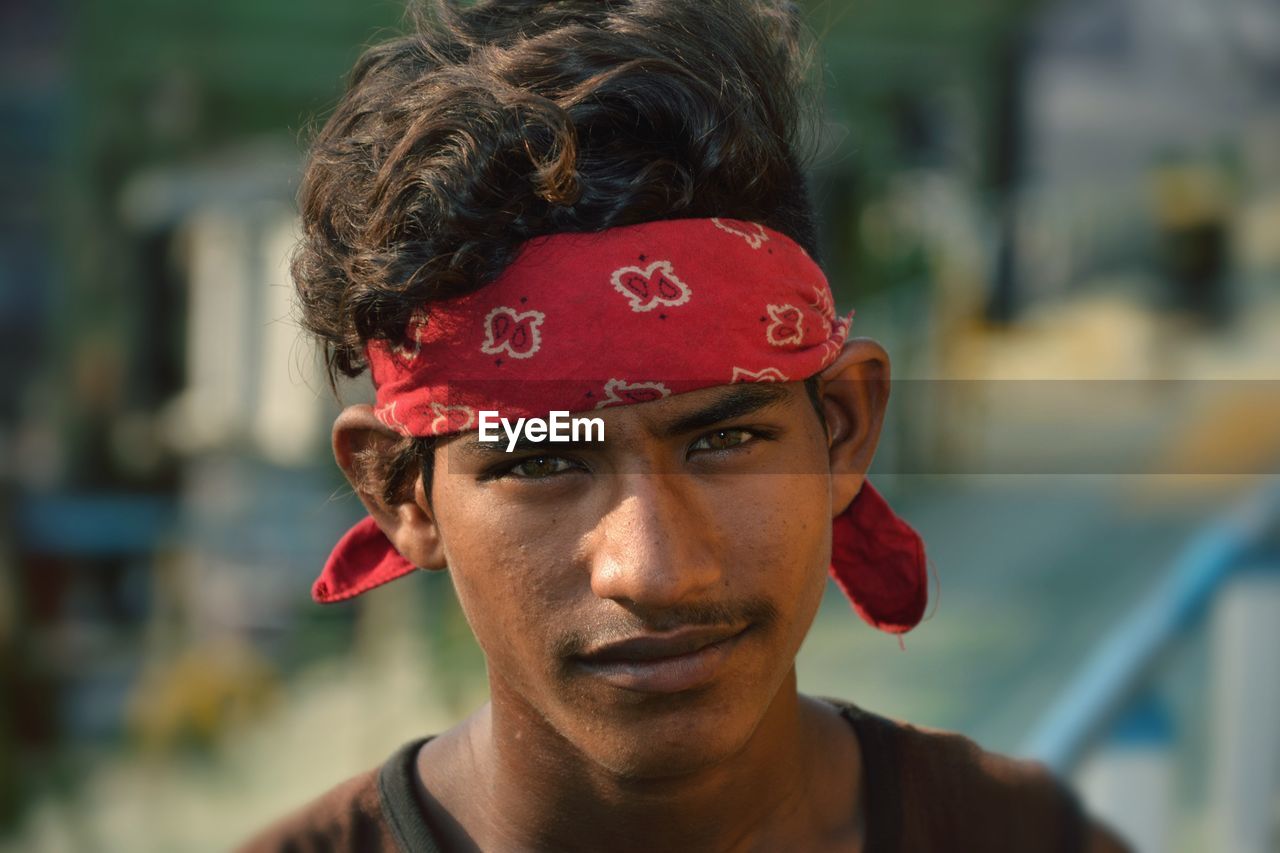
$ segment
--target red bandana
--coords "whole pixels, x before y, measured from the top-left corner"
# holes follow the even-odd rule
[[[402,343],[371,342],[367,352],[377,396],[375,414],[385,425],[405,435],[440,436],[477,428],[481,410],[498,410],[505,418],[544,417],[553,410],[580,412],[644,402],[704,388],[740,382],[782,382],[807,379],[835,361],[846,339],[851,319],[837,316],[826,277],[796,242],[758,224],[715,218],[661,221],[585,234],[562,234],[531,240],[497,281],[463,297],[433,304],[415,317]],[[923,544],[916,531],[896,516],[868,482],[848,509],[833,521],[832,575],[868,624],[898,634],[917,625],[928,595]],[[332,602],[348,598],[414,570],[367,517],[340,540],[312,591],[317,602]]]

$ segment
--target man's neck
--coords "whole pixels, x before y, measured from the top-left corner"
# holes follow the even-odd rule
[[[531,720],[521,707],[508,707],[496,690],[494,701],[440,741],[436,758],[449,767],[446,780],[427,749],[420,765],[428,789],[450,816],[453,830],[481,849],[607,849],[621,853],[632,848],[717,850],[859,848],[862,819],[861,759],[855,734],[833,707],[797,695],[793,670],[742,750],[720,763],[678,776],[658,779],[633,779],[612,773],[577,750],[542,719]]]

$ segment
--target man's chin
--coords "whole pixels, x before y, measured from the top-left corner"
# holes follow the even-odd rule
[[[704,697],[689,696],[685,702],[647,702],[626,708],[623,714],[616,708],[578,724],[578,735],[572,738],[583,753],[620,780],[653,781],[689,776],[724,763],[742,751],[758,725],[760,715],[751,715],[741,704],[709,701]]]
[[[613,744],[590,757],[618,781],[640,783],[673,780],[690,777],[722,765],[741,752],[749,735],[737,742],[725,738],[723,731],[715,738],[668,738],[658,742]]]

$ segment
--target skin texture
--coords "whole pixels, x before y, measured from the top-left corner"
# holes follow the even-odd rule
[[[450,569],[463,609],[487,658],[492,700],[470,718],[424,747],[419,766],[435,822],[459,849],[796,849],[859,849],[862,830],[861,763],[854,734],[832,709],[797,694],[794,660],[822,597],[830,555],[830,519],[844,510],[860,490],[878,438],[889,390],[889,358],[875,341],[854,338],[819,378],[825,431],[801,383],[720,386],[649,403],[604,409],[605,443],[574,448],[545,444],[511,454],[478,446],[474,432],[451,438],[437,447],[431,500],[418,480],[412,500],[387,505],[374,489],[356,490],[383,531],[408,560],[427,570]],[[584,662],[583,655],[617,640],[689,630],[691,626],[732,636],[702,682],[678,692],[643,692],[615,683]],[[353,485],[363,483],[358,452],[395,442],[366,405],[344,410],[334,427],[334,455]]]

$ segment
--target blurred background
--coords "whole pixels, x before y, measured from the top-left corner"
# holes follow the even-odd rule
[[[801,688],[924,725],[960,730],[989,748],[1046,760],[1145,851],[1280,851],[1280,44],[1280,4],[1272,0],[832,0],[806,4],[824,49],[828,141],[812,176],[825,224],[826,263],[843,310],[856,308],[855,333],[880,338],[894,358],[895,398],[875,466],[877,484],[927,540],[936,583],[930,618],[899,643],[862,625],[833,588],[799,660]],[[400,25],[400,3],[323,0],[179,4],[145,0],[0,3],[0,353],[14,368],[0,385],[0,850],[221,850],[417,735],[444,729],[485,698],[484,665],[444,576],[421,574],[342,606],[312,605],[308,587],[338,536],[362,514],[326,448],[336,405],[295,320],[285,259],[296,236],[294,198],[308,126],[332,107],[360,50]],[[347,403],[368,398],[366,385],[341,388]]]

